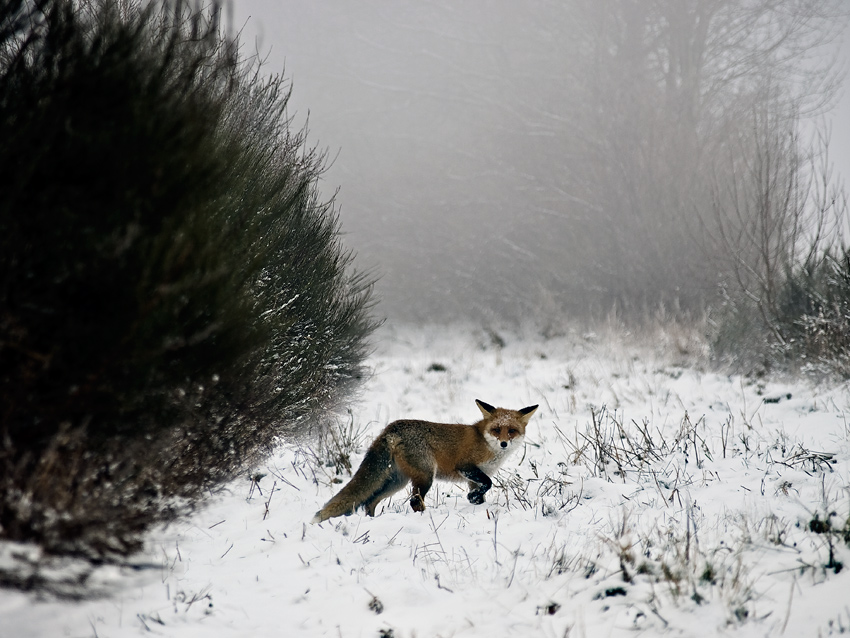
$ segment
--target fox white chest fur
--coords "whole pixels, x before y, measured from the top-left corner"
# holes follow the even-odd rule
[[[510,456],[523,446],[524,440],[524,435],[520,434],[511,439],[503,441],[488,432],[484,434],[485,440],[495,456],[489,461],[481,464],[480,467],[486,474],[492,478],[507,459]]]

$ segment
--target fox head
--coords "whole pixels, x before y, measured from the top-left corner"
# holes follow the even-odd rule
[[[506,450],[523,439],[528,421],[539,406],[537,405],[530,406],[517,410],[501,408],[496,408],[480,400],[475,401],[484,418],[480,425],[487,441],[496,449]]]

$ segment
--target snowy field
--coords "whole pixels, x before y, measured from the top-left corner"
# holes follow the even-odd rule
[[[762,382],[705,372],[699,346],[684,335],[664,335],[653,347],[608,334],[573,334],[546,340],[473,330],[384,330],[372,364],[376,372],[338,431],[318,450],[283,447],[266,467],[233,483],[193,517],[151,533],[146,552],[133,558],[134,568],[107,566],[88,574],[89,587],[101,596],[81,602],[0,590],[0,634],[3,638],[163,636],[190,637],[332,636],[336,637],[529,636],[826,636],[850,632],[850,393],[847,386],[818,387],[802,382]],[[403,417],[470,423],[480,418],[474,399],[509,408],[541,404],[529,425],[525,451],[507,460],[483,506],[467,503],[464,486],[438,482],[427,496],[425,513],[412,513],[401,492],[372,519],[357,515],[310,526],[310,517],[338,488],[336,472],[348,453],[355,470],[368,443],[388,421]],[[80,564],[58,563],[46,575],[60,580],[86,575]],[[28,547],[0,545],[0,561],[16,555],[36,557]]]

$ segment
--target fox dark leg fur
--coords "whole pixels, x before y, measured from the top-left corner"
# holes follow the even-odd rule
[[[485,502],[485,494],[492,488],[492,481],[490,477],[475,465],[461,468],[457,471],[463,476],[469,480],[469,486],[468,499],[471,504],[481,504]]]

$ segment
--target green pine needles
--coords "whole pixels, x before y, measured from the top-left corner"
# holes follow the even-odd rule
[[[353,255],[341,245],[335,207],[318,195],[323,156],[305,145],[305,131],[291,132],[285,112],[289,91],[283,79],[261,77],[257,63],[241,61],[237,41],[221,34],[220,8],[183,3],[131,3],[114,0],[0,0],[0,397],[0,538],[36,541],[48,550],[94,556],[125,554],[138,548],[143,529],[192,505],[204,493],[260,457],[281,439],[304,434],[345,400],[362,375],[368,336],[376,324],[371,318],[371,279],[352,269]]]

